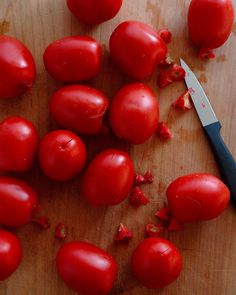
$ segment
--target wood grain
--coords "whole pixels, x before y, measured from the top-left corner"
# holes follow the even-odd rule
[[[152,204],[134,211],[126,201],[117,207],[93,209],[80,196],[80,177],[65,184],[60,184],[49,181],[39,170],[37,163],[27,175],[16,175],[26,180],[34,186],[51,221],[51,229],[43,232],[32,224],[15,231],[23,243],[24,259],[20,267],[11,278],[0,284],[0,295],[65,295],[74,294],[61,281],[56,274],[54,261],[55,255],[61,243],[53,238],[55,226],[59,221],[65,222],[69,228],[68,241],[76,239],[87,240],[109,251],[119,262],[119,276],[112,294],[149,295],[153,294],[170,295],[232,295],[236,293],[236,214],[231,205],[221,217],[213,221],[186,226],[185,232],[169,234],[169,238],[180,248],[184,259],[184,269],[179,279],[166,289],[158,291],[150,291],[138,285],[129,270],[130,255],[140,240],[144,239],[144,225],[149,221],[155,221],[153,213],[165,203],[165,188],[175,177],[192,172],[207,172],[218,175],[217,167],[194,110],[182,114],[170,108],[171,103],[185,90],[184,83],[173,84],[160,92],[156,84],[157,72],[146,83],[152,87],[159,97],[161,112],[161,120],[168,121],[175,138],[167,143],[160,142],[156,137],[143,145],[129,147],[113,138],[109,139],[102,138],[86,140],[90,156],[109,145],[129,150],[134,160],[137,171],[143,172],[150,168],[155,174],[155,183],[144,188],[146,193],[150,195]],[[186,18],[189,1],[179,0],[124,0],[124,4],[118,16],[113,20],[96,27],[83,26],[69,13],[64,0],[0,0],[0,33],[12,35],[23,41],[31,50],[37,62],[38,78],[31,92],[20,99],[0,103],[0,120],[10,115],[21,115],[33,121],[38,127],[41,137],[47,132],[56,128],[48,113],[48,98],[61,85],[50,78],[45,71],[42,60],[43,49],[51,42],[60,37],[79,34],[88,34],[100,40],[103,46],[103,67],[100,75],[90,84],[101,89],[111,98],[124,82],[130,81],[115,69],[109,60],[108,51],[108,39],[113,29],[122,21],[129,19],[139,20],[150,24],[156,28],[167,27],[173,32],[174,38],[170,48],[170,55],[177,61],[181,55],[195,71],[202,83],[223,126],[222,134],[232,153],[236,158],[236,84],[234,80],[236,75],[236,25],[226,45],[216,51],[217,58],[209,62],[203,62],[196,59],[194,50],[188,42],[186,26]],[[117,225],[122,222],[135,232],[135,238],[128,246],[114,245],[113,238]]]

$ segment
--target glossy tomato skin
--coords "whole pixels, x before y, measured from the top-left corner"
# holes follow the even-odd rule
[[[75,241],[63,245],[59,250],[57,254],[56,261],[57,270],[60,276],[67,285],[70,288],[82,295],[105,295],[110,292],[117,275],[117,265],[113,257],[103,250],[91,244],[85,242]]]
[[[36,69],[34,60],[32,55],[25,45],[20,42],[14,38],[9,36],[1,35],[0,38],[0,99],[5,99],[14,98],[23,94],[31,88],[36,78]]]
[[[18,267],[20,265],[22,258],[22,250],[20,242],[15,235],[8,231],[1,229],[0,230],[0,281],[2,281],[6,279],[12,275]]]
[[[230,193],[227,187],[221,180],[214,176],[209,174],[191,174],[178,178],[169,185],[167,189],[167,197],[169,206],[173,215],[178,221],[183,223],[209,220],[217,217],[223,212],[227,205],[229,201],[230,197]]]
[[[29,121],[23,118],[19,117],[9,117],[0,123],[0,172],[14,171],[23,172],[27,171],[31,167],[36,154],[39,140],[39,136],[37,131],[34,125]]]
[[[114,149],[109,149],[102,152],[95,157],[89,165],[84,175],[82,183],[82,189],[83,195],[91,204],[95,206],[106,205],[116,205],[122,202],[128,195],[132,187],[134,176],[134,170],[132,161],[129,155],[122,151]]]
[[[188,17],[188,21],[189,33],[190,37],[195,44],[199,46],[211,49],[220,47],[222,45],[226,42],[231,32],[233,26],[234,18],[234,9],[233,4],[231,0],[192,0],[189,8]]]
[[[152,289],[162,288],[170,284],[177,279],[180,274],[182,270],[182,259],[181,255],[179,251],[174,244],[167,240],[162,238],[147,238],[138,245],[132,256],[131,263],[131,267],[134,274],[140,283],[147,288]]]
[[[32,213],[33,209],[37,206],[37,196],[33,189],[26,183],[20,180],[14,178],[8,177],[0,177],[0,224],[3,225],[13,227],[19,227],[26,224],[31,221]]]
[[[46,49],[43,57],[45,66],[49,74],[55,79],[62,82],[69,83],[74,83],[88,80],[94,78],[98,74],[100,70],[101,58],[101,47],[99,43],[94,39],[90,37],[84,36],[76,36],[72,37],[67,37],[56,41],[50,44]]]
[[[149,87],[141,83],[132,83],[134,84],[129,84],[120,89],[120,90],[113,99],[111,103],[110,112],[109,116],[112,129],[115,134],[119,137],[131,143],[137,144],[141,144],[148,140],[156,131],[158,125],[159,117],[159,107],[156,95],[153,92]]]
[[[122,5],[122,0],[85,0],[87,1],[81,0],[67,0],[67,5],[70,10],[79,21],[85,24],[90,24],[92,25],[101,23],[111,19],[116,16],[116,15],[119,11]]]
[[[127,21],[120,24],[114,31],[111,36],[110,41],[110,51],[111,57],[119,68],[125,73],[131,77],[138,79],[144,79],[152,74],[159,63],[166,58],[167,53],[167,49],[166,45],[155,30],[148,25],[140,22],[132,21]]]
[[[55,93],[53,95],[50,102],[50,112],[55,121],[61,126],[72,130],[85,135],[90,135],[97,134],[101,131],[103,123],[103,118],[105,113],[108,108],[109,102],[107,97],[103,93],[98,90],[94,88],[82,85],[70,85],[72,86],[67,86],[60,89]]]
[[[77,135],[70,131],[62,130],[56,130],[45,135],[40,144],[39,149],[39,159],[41,168],[46,175],[50,178],[57,181],[65,181],[70,179],[77,175],[84,167],[86,160],[87,152],[84,144],[80,138]]]

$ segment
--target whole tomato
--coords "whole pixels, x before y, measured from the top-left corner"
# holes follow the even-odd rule
[[[85,0],[87,1],[81,0],[67,0],[67,5],[68,7],[75,17],[77,17],[80,22],[87,24],[98,24],[104,22],[113,18],[119,11],[122,5],[122,0]]]
[[[55,121],[61,126],[65,128],[71,129],[79,133],[87,135],[91,135],[99,133],[101,131],[103,124],[103,118],[105,113],[108,108],[109,102],[107,97],[101,92],[91,87],[80,85],[73,85],[62,88],[55,93],[53,95],[50,102],[50,112]]]
[[[45,135],[40,144],[39,149],[39,159],[41,168],[46,175],[50,178],[57,181],[65,181],[71,179],[83,169],[86,161],[86,149],[84,144],[78,136],[72,132],[64,130],[56,130]]]
[[[208,174],[192,174],[184,176],[178,178],[169,185],[167,189],[167,196],[168,202],[172,215],[180,222],[192,222],[209,220],[219,216],[223,212],[227,205],[229,201],[230,197],[230,193],[228,189],[222,181],[216,177],[212,175]]]
[[[13,98],[19,96],[23,94],[31,88],[36,78],[36,69],[34,60],[30,51],[26,48],[24,44],[14,38],[9,36],[1,35],[0,38],[0,99],[4,99]]]
[[[39,138],[37,130],[31,122],[23,118],[19,117],[10,117],[3,120],[0,124],[0,172],[13,171],[23,172],[26,171],[31,167],[36,154]]]
[[[4,280],[11,276],[16,270],[20,264],[22,259],[22,250],[20,242],[15,235],[8,231],[1,229],[0,230],[0,281]]]
[[[62,82],[74,83],[88,80],[94,78],[98,74],[100,70],[101,58],[101,47],[99,43],[94,39],[90,37],[84,36],[75,36],[73,37],[67,37],[56,41],[49,45],[46,49],[43,57],[45,66],[49,74],[55,79]]]
[[[127,21],[120,24],[114,31],[111,36],[110,41],[110,51],[111,57],[119,68],[125,73],[130,76],[137,79],[143,79],[147,77],[153,73],[158,64],[166,58],[167,53],[167,49],[166,45],[162,39],[156,31],[148,25],[140,22],[132,21]]]
[[[129,84],[120,89],[120,90],[112,100],[110,110],[110,122],[114,133],[119,137],[131,143],[138,144],[144,143],[146,141],[154,134],[156,130],[158,125],[159,115],[159,107],[156,95],[153,92],[149,87],[141,83],[132,83],[134,84]]]
[[[127,196],[131,190],[134,178],[134,170],[132,161],[129,155],[122,151],[114,149],[109,149],[102,152],[95,157],[89,165],[84,175],[82,183],[82,191],[84,196],[91,204],[95,206],[104,205],[116,205],[122,202]]]
[[[7,226],[14,227],[18,227],[23,225],[27,223],[31,220],[32,214],[33,209],[37,206],[37,197],[34,191],[29,185],[22,181],[14,178],[6,177],[0,177],[0,224]]]
[[[131,265],[132,270],[134,274],[140,283],[144,286],[150,289],[162,288],[170,284],[177,279],[180,274],[182,270],[182,259],[181,255],[179,251],[174,244],[167,240],[162,238],[147,238],[138,245],[132,256]]]
[[[227,40],[231,32],[234,20],[234,9],[233,4],[231,0],[192,0],[189,8],[188,17],[188,21],[189,33],[190,37],[195,44],[202,47],[211,49],[219,47],[224,44]]]
[[[110,292],[117,275],[117,265],[113,257],[103,250],[89,243],[79,241],[75,241],[63,245],[59,250],[57,254],[56,261],[57,270],[60,276],[67,285],[70,288],[82,295],[105,295]]]

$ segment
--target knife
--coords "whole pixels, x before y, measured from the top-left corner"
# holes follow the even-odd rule
[[[230,190],[232,202],[236,208],[236,163],[232,155],[227,147],[224,142],[220,134],[221,127],[222,127],[211,105],[209,100],[200,83],[193,72],[191,71],[189,67],[184,61],[185,60],[180,59],[180,63],[186,72],[185,81],[187,87],[190,91],[190,94],[194,105],[204,130],[213,150],[215,158],[218,164],[223,180]]]

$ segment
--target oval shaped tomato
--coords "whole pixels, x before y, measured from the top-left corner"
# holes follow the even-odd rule
[[[58,251],[56,259],[57,270],[60,276],[67,285],[70,288],[83,295],[96,295],[94,294],[104,295],[108,294],[112,288],[117,275],[117,265],[113,257],[103,250],[89,243],[79,241],[75,241],[63,245]]]
[[[231,0],[192,0],[189,8],[188,17],[188,21],[189,33],[190,37],[195,44],[202,47],[211,49],[219,47],[224,44],[227,40],[231,32],[234,20],[234,9],[233,4]]]
[[[39,138],[38,133],[34,125],[29,121],[23,118],[19,117],[10,117],[3,120],[0,124],[0,172],[12,171],[16,171],[21,172],[27,171],[31,167],[36,154]]]
[[[227,187],[221,180],[214,176],[209,174],[191,174],[178,178],[172,182],[167,189],[167,195],[168,203],[172,213],[176,220],[180,222],[192,222],[209,220],[214,218],[218,216],[223,212],[227,205],[229,201],[230,197],[230,193]]]
[[[140,22],[132,21],[127,21],[120,24],[114,31],[111,36],[110,41],[110,51],[111,57],[119,68],[125,73],[130,76],[137,79],[143,79],[147,77],[153,73],[158,64],[166,58],[167,52],[167,48],[164,42],[155,30],[148,25]]]
[[[11,276],[16,270],[20,264],[22,259],[22,250],[20,242],[15,235],[14,236],[11,232],[1,229],[0,230],[0,281],[4,280]]]
[[[132,187],[134,178],[134,170],[132,161],[129,155],[122,151],[114,149],[109,149],[102,152],[95,157],[89,165],[84,175],[82,183],[82,191],[84,196],[91,204],[95,206],[104,205],[116,205],[122,202],[126,198]]]
[[[0,224],[7,226],[14,227],[18,227],[23,225],[27,223],[31,220],[33,210],[36,206],[37,202],[37,198],[36,194],[32,188],[26,183],[20,180],[14,178],[8,177],[0,177]]]
[[[40,166],[44,173],[50,178],[57,181],[65,181],[71,179],[83,169],[86,161],[86,154],[87,154],[85,146],[81,139],[75,134],[72,132],[64,130],[56,130],[45,135],[40,144],[39,149],[39,156]]]
[[[181,255],[179,251],[174,244],[167,240],[162,238],[147,238],[138,245],[132,256],[131,265],[132,270],[134,274],[140,283],[149,289],[153,289],[162,288],[170,284],[177,279],[180,274],[182,270],[182,259]]]
[[[134,84],[129,84],[120,89],[120,90],[113,99],[111,103],[110,112],[110,122],[114,133],[119,137],[131,143],[138,144],[144,143],[146,141],[155,133],[158,125],[159,115],[159,107],[156,95],[153,92],[149,87],[141,83],[132,83]]]
[[[19,96],[23,94],[31,88],[36,78],[36,69],[34,60],[30,52],[24,44],[12,37],[4,35],[0,35],[0,99],[4,99],[13,98]]]
[[[99,43],[94,39],[90,37],[84,36],[75,36],[73,37],[67,37],[56,41],[49,45],[46,49],[43,57],[45,66],[49,74],[55,79],[62,82],[74,83],[88,80],[94,78],[98,74],[100,70],[101,58],[101,47]]]
[[[116,16],[116,15],[119,11],[122,5],[122,0],[85,0],[87,1],[81,0],[67,0],[67,5],[68,7],[75,17],[77,17],[80,22],[87,24],[98,24],[106,21],[111,19]]]
[[[79,133],[87,135],[97,134],[101,131],[103,124],[103,118],[105,113],[108,108],[109,102],[107,97],[103,93],[98,90],[94,88],[82,85],[70,85],[62,88],[55,93],[53,95],[50,102],[50,111],[52,116],[57,123],[61,126],[65,128],[71,129]]]

